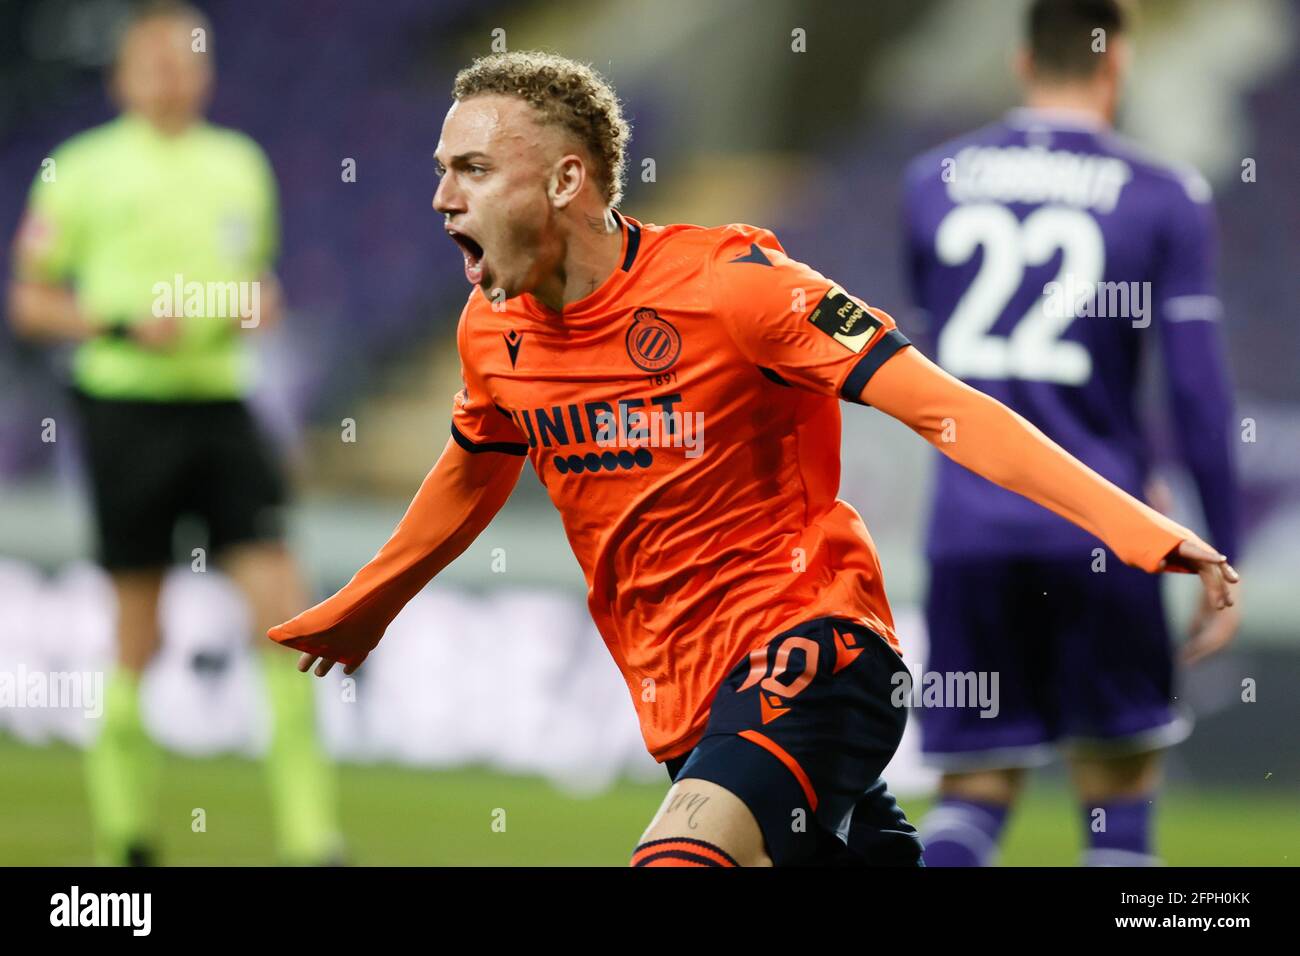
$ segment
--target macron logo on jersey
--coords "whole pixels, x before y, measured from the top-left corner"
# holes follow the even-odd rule
[[[764,254],[760,247],[755,243],[751,243],[750,250],[748,254],[729,260],[729,263],[751,263],[772,266],[771,262]]]
[[[516,366],[517,360],[522,341],[522,335],[514,330],[503,334],[513,370]]]

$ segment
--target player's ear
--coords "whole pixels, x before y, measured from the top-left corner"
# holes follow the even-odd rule
[[[580,193],[586,179],[585,164],[578,154],[567,154],[558,160],[551,174],[548,192],[553,205],[558,209],[566,208]]]

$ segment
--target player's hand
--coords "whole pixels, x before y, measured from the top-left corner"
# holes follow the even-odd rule
[[[1196,612],[1189,626],[1190,637],[1179,653],[1184,663],[1193,664],[1222,650],[1234,640],[1241,622],[1240,595],[1234,595],[1233,605],[1220,609],[1212,606],[1207,592],[1203,592]]]
[[[303,652],[298,663],[298,670],[303,673],[307,673],[311,669],[313,664],[317,664],[315,671],[317,677],[325,677],[337,662],[313,654],[309,652]],[[360,662],[353,665],[346,665],[343,672],[345,676],[354,673],[360,665]]]
[[[1197,539],[1184,540],[1162,563],[1161,570],[1176,569],[1198,574],[1202,585],[1202,607],[1194,622],[1194,635],[1185,652],[1185,659],[1192,661],[1199,660],[1229,643],[1235,634],[1240,616],[1236,608],[1236,590],[1241,578],[1224,556]]]
[[[129,333],[136,343],[150,350],[163,351],[172,347],[179,337],[181,328],[180,318],[168,315],[159,317],[152,316],[129,325]]]
[[[305,673],[316,663],[315,675],[323,678],[337,662],[345,665],[345,674],[352,674],[376,647],[382,637],[387,622],[368,621],[363,614],[349,615],[346,602],[336,595],[301,613],[289,621],[269,629],[267,635],[272,641],[302,653],[297,668]]]

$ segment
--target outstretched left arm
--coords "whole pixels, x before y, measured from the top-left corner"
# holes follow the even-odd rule
[[[860,399],[908,425],[956,463],[1051,510],[1100,538],[1125,562],[1150,572],[1169,570],[1199,574],[1211,605],[1219,609],[1233,604],[1238,575],[1223,556],[1192,533],[1121,490],[1078,461],[1020,415],[948,374],[913,348],[904,348],[882,363],[862,390]]]

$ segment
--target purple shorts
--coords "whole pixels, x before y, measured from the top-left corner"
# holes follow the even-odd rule
[[[950,771],[1037,766],[1050,760],[1058,743],[1097,753],[1133,753],[1163,748],[1185,739],[1191,728],[1190,716],[1176,711],[1172,703],[1173,653],[1158,577],[1126,566],[1108,551],[1104,572],[1094,572],[1092,554],[1073,559],[940,560],[932,564],[926,607],[930,655],[911,695],[919,717],[926,763]],[[954,693],[965,674],[967,688],[980,687],[980,695]]]

